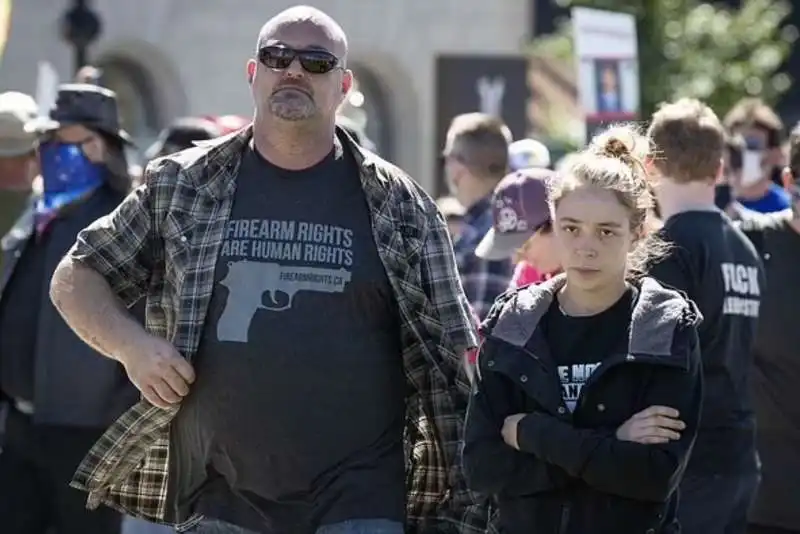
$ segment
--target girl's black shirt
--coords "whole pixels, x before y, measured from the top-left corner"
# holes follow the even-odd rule
[[[617,302],[602,312],[589,316],[571,316],[564,313],[559,305],[558,297],[554,299],[542,321],[541,326],[553,359],[556,364],[562,390],[562,396],[569,410],[574,411],[582,388],[588,378],[604,359],[622,350],[627,346],[633,309],[639,292],[630,285]]]

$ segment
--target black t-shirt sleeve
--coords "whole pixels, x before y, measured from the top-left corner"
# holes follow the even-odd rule
[[[747,238],[751,241],[759,255],[763,255],[765,251],[765,235],[769,232],[779,229],[785,225],[790,217],[783,212],[769,214],[753,213],[749,213],[736,222],[737,228],[742,231]]]
[[[688,251],[684,248],[672,243],[668,252],[661,258],[652,264],[649,270],[649,275],[656,279],[663,284],[683,292],[689,295],[694,294],[695,285],[692,264],[690,260]]]

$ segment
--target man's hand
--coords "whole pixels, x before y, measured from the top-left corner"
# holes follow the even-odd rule
[[[519,422],[528,414],[522,413],[511,415],[505,418],[501,433],[506,444],[507,444],[515,449],[519,450],[517,433]]]
[[[161,408],[168,408],[172,405],[178,404],[189,392],[189,385],[194,382],[195,376],[193,368],[167,340],[153,336],[148,336],[144,343],[138,344],[135,349],[128,354],[121,355],[118,359],[124,366],[130,380],[150,403]]]
[[[685,423],[677,418],[681,415],[677,410],[663,406],[651,406],[635,414],[616,430],[616,439],[644,444],[661,444],[680,439],[681,433],[685,428]]]

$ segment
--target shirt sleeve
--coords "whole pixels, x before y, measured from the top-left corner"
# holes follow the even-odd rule
[[[444,218],[435,206],[432,206],[433,214],[429,219],[429,230],[426,236],[421,257],[421,267],[422,285],[435,310],[439,320],[452,341],[454,350],[460,357],[469,349],[477,347],[478,341],[475,323],[458,271],[450,237]]]
[[[669,242],[669,249],[663,257],[650,266],[648,274],[665,285],[689,295],[695,295],[695,290],[693,280],[696,279],[688,252],[685,248]]]
[[[461,277],[466,297],[481,320],[485,319],[495,300],[509,288],[512,272],[512,267],[510,261],[490,261],[479,258],[470,251],[461,272]]]
[[[67,254],[72,260],[77,261],[101,274],[109,284],[113,292],[129,307],[142,297],[146,293],[156,254],[153,218],[153,187],[147,181],[130,193],[116,209],[109,214],[98,219],[78,234],[76,242]]]

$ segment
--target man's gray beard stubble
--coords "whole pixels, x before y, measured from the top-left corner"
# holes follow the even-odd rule
[[[301,97],[298,93],[297,98],[287,98],[279,93],[272,96],[270,100],[270,110],[273,115],[283,120],[294,122],[309,119],[314,115],[315,107],[312,99],[303,93]],[[279,98],[276,102],[276,96]]]

